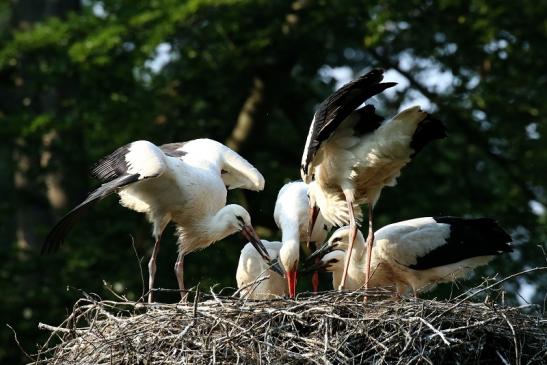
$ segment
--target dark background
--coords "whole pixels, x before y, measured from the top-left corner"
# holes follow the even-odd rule
[[[113,299],[103,283],[133,300],[143,293],[138,264],[145,269],[152,246],[151,229],[143,216],[119,206],[115,197],[102,201],[70,235],[59,253],[44,258],[37,254],[47,232],[59,218],[97,186],[87,171],[98,158],[133,140],[146,139],[159,144],[207,136],[227,144],[253,163],[267,179],[264,192],[232,191],[228,199],[246,206],[261,237],[279,238],[272,216],[277,191],[285,182],[299,178],[298,167],[307,131],[315,106],[338,86],[376,66],[387,69],[386,80],[400,82],[396,90],[371,100],[386,117],[416,102],[445,122],[450,137],[427,147],[403,173],[396,188],[386,188],[375,210],[377,227],[400,220],[431,215],[487,216],[496,218],[514,237],[515,253],[498,259],[458,287],[443,286],[431,296],[445,297],[450,290],[460,291],[497,272],[500,277],[545,264],[547,151],[545,147],[547,80],[547,2],[427,1],[317,1],[154,0],[148,1],[0,0],[0,279],[0,363],[25,361],[6,325],[12,325],[24,347],[31,353],[47,334],[37,330],[38,321],[58,325],[84,291]],[[186,285],[232,287],[242,238],[236,235],[187,258]],[[537,273],[509,281],[506,286],[510,303],[543,303],[547,276]],[[172,227],[165,233],[158,264],[158,287],[176,288],[173,270],[176,248]],[[175,302],[177,295],[159,294],[158,301]],[[304,290],[308,280],[300,280]]]

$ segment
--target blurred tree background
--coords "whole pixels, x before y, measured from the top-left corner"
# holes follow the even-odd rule
[[[487,216],[496,218],[514,237],[515,252],[497,260],[474,276],[475,281],[488,274],[506,275],[545,264],[547,149],[545,144],[547,132],[547,2],[486,2],[478,0],[401,1],[253,0],[111,0],[1,0],[0,5],[0,218],[1,298],[0,363],[16,363],[25,360],[5,323],[12,325],[25,349],[32,352],[45,335],[37,330],[37,322],[60,323],[82,291],[112,298],[106,287],[137,300],[144,290],[138,266],[145,268],[153,244],[146,218],[119,206],[115,197],[102,201],[70,235],[59,253],[43,258],[37,253],[46,234],[56,221],[98,184],[87,173],[92,163],[118,146],[142,138],[159,144],[207,136],[230,145],[256,166],[266,177],[265,192],[234,191],[228,198],[248,207],[260,235],[267,239],[279,237],[272,218],[276,193],[285,182],[299,178],[299,161],[314,107],[338,86],[376,66],[386,69],[386,80],[400,82],[396,89],[372,100],[387,117],[403,107],[418,103],[445,122],[450,137],[427,148],[404,171],[396,188],[386,188],[376,210],[378,226],[409,218],[432,215]],[[242,238],[236,235],[187,258],[187,286],[233,286]],[[538,274],[511,281],[507,287],[513,301],[543,303],[547,276]],[[158,287],[174,288],[175,239],[172,226],[165,236],[158,263]],[[178,295],[158,294],[158,301],[176,301]]]

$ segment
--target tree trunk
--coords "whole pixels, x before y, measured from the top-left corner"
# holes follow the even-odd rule
[[[43,233],[52,223],[52,208],[57,212],[66,209],[68,199],[61,183],[62,179],[61,170],[52,168],[52,162],[55,158],[53,146],[58,134],[54,129],[42,135],[28,135],[17,138],[12,155],[14,160],[14,164],[15,217],[17,246],[22,250],[38,248],[43,240]],[[21,83],[14,88],[14,94],[17,105],[26,105],[31,112],[29,118],[45,113],[55,115],[59,108],[59,96],[55,87],[51,87],[51,91],[47,93],[39,93],[33,90],[39,90],[44,88],[32,88],[41,80],[32,79],[25,68],[26,62],[34,62],[31,60],[20,60],[14,72]],[[20,0],[13,3],[11,23],[13,28],[22,30],[30,28],[33,24],[51,16],[64,17],[70,11],[78,10],[80,6],[78,0],[62,0],[47,2],[38,2],[31,0]]]

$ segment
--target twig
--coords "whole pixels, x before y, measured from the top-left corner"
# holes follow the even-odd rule
[[[144,280],[144,276],[142,268],[142,258],[139,258],[139,256],[135,245],[134,238],[132,235],[130,235],[133,252],[138,263],[138,267],[141,280],[142,287],[141,294],[141,298],[143,301],[145,297],[146,285]]]
[[[5,325],[12,331],[14,338],[15,341],[18,347],[21,351],[29,360],[34,361],[34,360],[25,350],[20,343],[18,339],[17,334],[13,328],[8,324]]]

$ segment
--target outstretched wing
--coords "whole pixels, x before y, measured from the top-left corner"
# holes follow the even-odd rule
[[[97,202],[115,192],[120,188],[126,186],[139,180],[139,175],[135,174],[119,177],[105,183],[91,193],[89,195],[85,200],[69,212],[55,225],[46,238],[42,246],[41,253],[44,254],[57,251],[68,233],[85,213]]]
[[[156,145],[146,141],[137,141],[121,147],[95,164],[92,170],[92,174],[104,183],[95,190],[81,203],[64,216],[53,228],[46,238],[41,250],[42,254],[56,251],[60,246],[69,232],[83,215],[97,202],[126,186],[142,180],[158,177],[166,170],[165,155]]]
[[[373,96],[397,84],[392,82],[386,83],[381,83],[384,71],[380,69],[375,69],[353,81],[345,85],[334,93],[321,103],[313,118],[307,138],[302,158],[301,169],[302,177],[304,181],[309,182],[310,166],[322,142],[329,138],[346,118],[358,107],[368,99]]]
[[[255,191],[259,191],[263,190],[265,182],[264,178],[260,172],[252,165],[240,155],[226,146],[220,145],[223,147],[221,155],[221,176],[226,186],[229,190],[238,188],[242,188]]]

